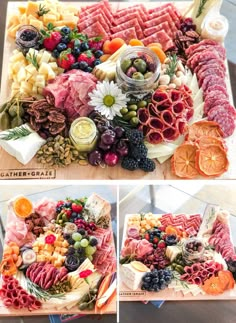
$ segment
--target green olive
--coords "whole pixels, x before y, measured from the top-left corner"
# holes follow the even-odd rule
[[[64,221],[68,221],[67,215],[65,214],[62,215],[62,220]]]
[[[88,308],[88,303],[86,302],[84,302],[80,304],[79,307],[80,310],[86,310],[84,309]]]
[[[13,128],[21,126],[23,123],[23,121],[21,117],[16,116],[16,117],[13,118],[11,122],[11,128]]]
[[[0,129],[2,130],[6,130],[10,128],[10,118],[7,112],[3,111],[5,112],[0,113]]]
[[[131,111],[136,111],[138,108],[139,107],[135,104],[131,104],[133,105],[128,105],[128,110]]]
[[[93,310],[95,306],[95,302],[92,302],[88,304],[88,310]]]
[[[129,110],[127,109],[129,108],[123,107],[120,111],[121,114],[123,115],[127,114]]]
[[[154,72],[148,72],[144,74],[144,78],[147,79],[151,77],[152,77],[153,73]]]
[[[8,112],[11,117],[15,117],[17,114],[17,106],[13,105],[9,108]]]
[[[80,301],[81,303],[88,302],[89,302],[90,298],[88,294],[85,294],[81,299]]]
[[[132,111],[128,112],[125,116],[124,114],[123,118],[125,121],[129,121],[132,117],[136,117],[136,112],[135,111]]]
[[[143,108],[147,106],[148,105],[147,101],[143,100],[139,102],[138,102],[137,106],[138,104],[138,108]]]
[[[134,60],[133,65],[137,70],[139,72],[143,74],[146,72],[147,66],[146,62],[142,59],[138,58]]]
[[[92,295],[96,295],[98,293],[98,289],[96,288],[94,288],[90,290],[90,292]]]
[[[133,126],[137,126],[139,123],[139,119],[136,117],[132,117],[130,120],[130,124]]]
[[[143,74],[139,72],[135,72],[134,74],[133,72],[132,79],[139,80],[144,80],[144,75]]]
[[[131,67],[132,63],[131,59],[124,59],[121,63],[121,68],[124,73],[126,73],[129,67]]]

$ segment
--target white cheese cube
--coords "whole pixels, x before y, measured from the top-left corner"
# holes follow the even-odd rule
[[[26,71],[24,66],[21,66],[21,67],[18,72],[17,75],[17,81],[20,83],[26,79]]]
[[[42,54],[42,55],[39,61],[39,65],[41,65],[43,63],[48,63],[51,57],[51,53],[45,50]]]
[[[25,69],[28,73],[33,74],[36,72],[37,72],[37,71],[36,67],[32,64],[30,64],[26,66]]]

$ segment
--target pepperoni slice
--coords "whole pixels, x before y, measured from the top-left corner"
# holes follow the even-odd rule
[[[214,144],[210,145],[201,147],[201,149],[197,150],[196,157],[196,162],[197,168],[200,174],[204,176],[219,176],[228,170],[229,163],[225,149],[224,149],[218,145]]]
[[[233,117],[231,115],[224,111],[217,113],[217,115],[212,119],[216,122],[217,122],[222,130],[223,134],[223,137],[228,137],[232,135],[235,129],[235,121]]]
[[[198,172],[195,165],[196,161],[196,153],[198,148],[197,145],[189,143],[184,143],[176,149],[171,161],[171,164],[172,170],[178,177],[191,179],[196,177],[198,176]]]

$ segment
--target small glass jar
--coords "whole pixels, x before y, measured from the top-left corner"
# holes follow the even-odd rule
[[[161,64],[156,54],[151,50],[142,46],[135,46],[127,49],[123,53],[118,60],[116,66],[116,76],[118,85],[124,92],[139,93],[151,91],[155,88],[155,84],[157,81],[160,75]],[[138,57],[142,58],[143,55],[147,61],[152,67],[152,75],[144,80],[140,80],[134,79],[126,75],[122,69],[121,65],[124,59],[133,59]]]
[[[206,16],[202,24],[202,28],[201,37],[204,38],[208,38],[216,41],[220,43],[223,43],[226,36],[227,35],[229,26],[227,18],[221,15],[217,14],[211,14],[207,16]]]
[[[196,238],[192,238],[185,240],[183,245],[182,247],[182,251],[183,259],[186,264],[193,264],[193,263],[202,261],[205,249],[203,242],[200,239]]]
[[[76,119],[75,119],[71,125],[69,133],[70,138],[73,144],[78,151],[82,153],[88,153],[95,149],[98,137],[97,130],[95,123],[90,119],[86,117],[81,117]]]
[[[38,29],[31,25],[22,25],[18,30],[16,34],[16,43],[19,48],[25,53],[27,53],[30,48],[39,48],[40,33],[39,33]]]

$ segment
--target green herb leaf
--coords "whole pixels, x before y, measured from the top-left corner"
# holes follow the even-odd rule
[[[20,126],[9,130],[3,134],[0,134],[0,139],[3,140],[7,140],[5,141],[12,140],[16,140],[29,135],[33,132],[29,130],[29,129],[24,126]]]
[[[45,14],[46,14],[51,10],[45,7],[47,6],[40,4],[39,7],[39,11],[35,12],[37,13],[39,17],[44,15]]]
[[[34,65],[37,70],[39,69],[39,65],[37,60],[37,56],[34,52],[34,54],[29,54],[29,52],[26,56],[26,58],[31,64],[32,62],[33,67]]]
[[[51,294],[45,290],[44,290],[37,285],[35,284],[27,278],[26,277],[27,285],[27,290],[32,294],[38,299],[45,300],[50,300],[52,298],[64,298],[65,293],[61,294]]]
[[[175,74],[175,69],[176,71],[178,61],[177,60],[177,55],[175,54],[171,55],[168,55],[168,57],[170,60],[170,62],[166,71],[166,74],[170,76],[171,79]]]
[[[196,17],[197,18],[201,15],[204,9],[204,7],[208,0],[200,0],[200,2]]]

